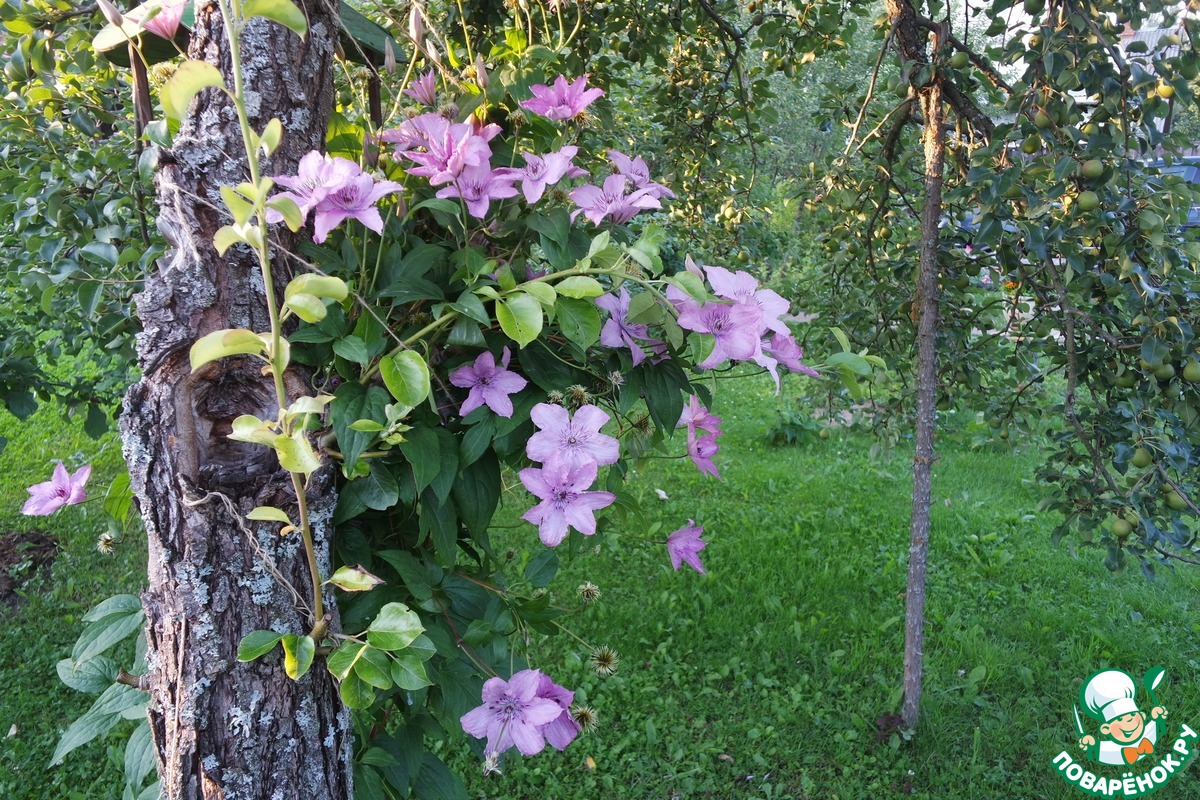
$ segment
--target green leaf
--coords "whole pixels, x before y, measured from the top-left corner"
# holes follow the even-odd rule
[[[298,294],[307,294],[322,298],[328,298],[340,302],[344,301],[348,295],[349,290],[347,284],[340,278],[312,273],[305,273],[293,279],[285,289],[285,299],[289,299]]]
[[[432,753],[426,751],[421,767],[414,784],[413,796],[425,800],[469,800],[470,796],[461,778],[454,774]]]
[[[304,222],[304,217],[297,204],[291,198],[281,196],[272,199],[266,203],[266,207],[277,211],[282,217],[284,222],[290,230],[294,232],[299,230],[302,226]]]
[[[243,6],[243,13],[246,18],[260,17],[272,20],[295,32],[303,40],[307,32],[307,20],[303,12],[290,0],[246,0]]]
[[[258,506],[250,511],[247,515],[247,520],[264,521],[276,521],[290,524],[291,521],[287,513],[277,507],[265,506]]]
[[[321,462],[304,430],[297,430],[290,436],[280,434],[275,438],[273,445],[277,452],[281,466],[290,472],[308,475],[320,468]]]
[[[433,684],[429,680],[423,662],[414,655],[405,653],[394,657],[391,666],[391,678],[399,688],[409,691],[415,691]]]
[[[572,298],[579,299],[598,297],[605,293],[604,287],[595,279],[588,276],[572,276],[556,284],[555,287],[559,294]]]
[[[220,228],[214,236],[214,246],[219,255],[223,255],[232,245],[245,241],[241,233],[232,226],[227,225]]]
[[[368,508],[380,511],[385,511],[395,506],[399,499],[399,484],[393,473],[386,464],[381,461],[376,460],[371,463],[369,474],[352,482],[350,485],[358,487],[359,497]]]
[[[284,666],[286,675],[293,680],[298,680],[305,675],[311,667],[315,654],[315,642],[311,636],[299,637],[293,634],[288,634],[282,637],[281,641],[285,654]]]
[[[124,766],[125,786],[130,792],[135,791],[140,787],[143,781],[157,766],[155,749],[153,745],[150,728],[148,720],[144,720],[135,728],[126,745],[124,759]]]
[[[252,204],[238,193],[233,187],[223,184],[220,188],[221,196],[234,220],[235,228],[244,228],[254,213],[254,208]]]
[[[417,615],[402,603],[392,602],[383,606],[368,628],[368,640],[371,645],[382,650],[396,651],[404,649],[425,630]]]
[[[496,315],[502,330],[522,348],[536,339],[541,330],[543,322],[542,304],[534,297],[524,292],[519,292],[496,302]]]
[[[113,684],[100,695],[89,710],[71,724],[60,740],[49,765],[54,766],[60,763],[67,754],[109,731],[125,718],[123,714],[133,709],[144,708],[149,702],[150,698],[149,694],[124,684]]]
[[[270,630],[257,630],[244,637],[239,644],[237,652],[238,661],[246,662],[253,661],[272,651],[284,635]]]
[[[123,524],[127,521],[132,510],[133,497],[130,485],[130,478],[128,472],[122,471],[114,479],[106,494],[104,502],[104,512],[119,523]]]
[[[547,283],[532,281],[522,285],[521,289],[534,297],[544,306],[548,308],[553,307],[557,298],[557,293],[554,287]]]
[[[710,299],[702,279],[698,276],[689,272],[680,272],[668,278],[668,282],[680,289],[699,302],[704,303]],[[630,316],[632,317],[632,307]]]
[[[252,331],[244,329],[226,329],[212,332],[198,339],[190,348],[190,362],[193,371],[214,360],[235,355],[263,354],[265,348],[262,339]]]
[[[462,471],[458,479],[453,483],[453,496],[456,507],[460,510],[462,521],[473,534],[480,535],[485,532],[495,513],[499,501],[501,490],[500,466],[493,452],[487,452]]]
[[[541,588],[547,586],[557,574],[560,564],[559,558],[554,550],[545,547],[530,561],[525,570],[524,575],[534,588]]]
[[[144,621],[144,613],[139,602],[136,609],[129,608],[116,611],[91,621],[85,616],[84,620],[91,622],[76,642],[72,652],[72,658],[75,665],[80,665],[96,655],[103,653],[141,628]]]
[[[277,434],[272,425],[252,415],[245,414],[235,418],[232,423],[232,431],[227,437],[236,441],[243,441],[260,444],[273,448]]]
[[[91,609],[82,617],[82,622],[96,622],[106,617],[116,614],[126,614],[138,612],[142,607],[140,599],[136,595],[122,594],[106,598]]]
[[[362,453],[374,438],[374,434],[367,432],[358,432],[351,429],[350,425],[359,419],[372,419],[379,421],[386,419],[384,408],[391,400],[388,392],[382,387],[374,386],[368,388],[355,381],[349,381],[338,387],[330,407],[333,427],[343,459],[343,471],[348,475],[352,474]]]
[[[337,680],[342,681],[350,674],[363,652],[368,646],[362,643],[351,640],[345,640],[328,654],[326,661],[327,669]]]
[[[339,692],[342,700],[348,708],[365,709],[370,707],[375,699],[375,690],[355,674],[351,672],[345,676],[340,685]]]
[[[116,662],[105,656],[96,656],[78,665],[70,658],[61,659],[56,665],[56,671],[61,681],[74,690],[90,694],[97,694],[102,692],[114,683],[119,669]]]
[[[89,436],[94,439],[98,438],[104,434],[108,428],[108,419],[103,409],[95,403],[90,403],[88,407],[84,426],[85,432]]]
[[[351,592],[363,592],[368,591],[385,582],[359,565],[354,566],[342,566],[335,571],[328,581],[344,591]]]
[[[170,119],[181,120],[186,113],[189,104],[196,94],[205,88],[214,87],[225,88],[223,77],[216,67],[206,62],[197,60],[188,60],[177,67],[171,78],[164,87],[160,97],[165,115]]]
[[[264,154],[268,156],[277,148],[281,140],[283,131],[281,121],[277,118],[272,118],[267,124],[259,138],[259,142]]]
[[[582,299],[561,298],[556,307],[557,322],[564,336],[585,351],[599,340],[601,329],[598,309],[591,300]]]
[[[355,674],[366,683],[376,688],[384,690],[390,689],[393,682],[390,673],[389,656],[381,651],[372,647],[368,647],[362,652],[362,656],[355,664]]]
[[[392,356],[386,356],[380,360],[380,373],[387,388],[394,398],[403,405],[414,408],[424,401],[430,392],[430,371],[425,361],[419,353],[413,350],[404,350]]]
[[[333,344],[333,351],[338,355],[361,366],[366,366],[370,358],[366,343],[358,336],[350,335],[337,340]]]
[[[399,445],[400,450],[412,467],[417,491],[421,491],[431,483],[440,471],[441,455],[441,441],[431,429],[418,426],[409,431],[406,436],[406,440]]]

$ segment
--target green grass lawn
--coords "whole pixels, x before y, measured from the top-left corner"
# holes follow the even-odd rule
[[[1169,680],[1157,694],[1176,722],[1200,723],[1200,668],[1192,644],[1200,627],[1200,572],[1184,567],[1149,582],[1136,570],[1112,576],[1097,551],[1050,543],[1054,518],[1037,514],[1038,488],[1027,480],[1039,458],[1035,444],[976,452],[949,434],[940,440],[930,564],[925,688],[920,729],[911,743],[879,723],[899,709],[908,533],[910,452],[902,448],[871,461],[869,436],[842,432],[814,445],[776,448],[765,444],[774,409],[793,398],[771,396],[754,381],[726,384],[714,408],[727,422],[718,462],[725,481],[706,479],[686,460],[652,460],[631,483],[663,527],[608,536],[599,553],[571,562],[552,587],[560,603],[576,607],[575,586],[591,579],[604,596],[567,623],[584,641],[612,646],[622,658],[616,675],[600,678],[586,664],[587,649],[565,635],[534,644],[530,665],[544,669],[599,713],[602,726],[561,753],[550,750],[530,759],[507,758],[503,775],[484,777],[465,745],[442,754],[467,775],[472,795],[483,798],[997,798],[1082,797],[1056,775],[1050,760],[1075,739],[1069,709],[1083,680],[1110,665],[1138,674],[1155,664],[1166,667]],[[99,743],[72,754],[63,768],[45,768],[58,735],[91,701],[58,684],[53,664],[69,653],[83,612],[102,596],[141,587],[142,547],[133,541],[108,558],[94,552],[102,516],[85,505],[38,523],[61,538],[62,551],[49,578],[26,586],[26,602],[0,620],[0,798],[119,798],[120,767]],[[49,412],[25,422],[0,421],[0,432],[12,440],[0,459],[0,519],[6,530],[30,526],[18,513],[26,484],[45,479],[59,455],[72,466],[94,459],[98,487],[120,467],[116,442],[93,443]],[[661,539],[691,518],[706,527],[708,576],[671,570],[665,549],[634,537]],[[540,547],[532,525],[498,532],[497,544],[531,556]],[[1159,793],[1166,798],[1197,796],[1197,771],[1193,768]],[[514,497],[505,517],[521,513]]]

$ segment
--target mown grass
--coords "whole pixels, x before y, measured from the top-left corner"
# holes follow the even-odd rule
[[[1027,480],[1039,458],[1036,443],[975,451],[952,434],[940,437],[930,562],[925,688],[920,729],[911,743],[879,721],[899,709],[908,532],[909,452],[902,447],[872,461],[869,436],[842,432],[810,446],[771,448],[765,436],[777,404],[791,404],[748,382],[725,385],[714,408],[727,422],[719,460],[724,482],[702,478],[688,461],[655,460],[629,483],[663,527],[608,536],[599,552],[568,564],[553,588],[560,603],[575,606],[574,587],[589,579],[603,590],[602,600],[568,621],[583,640],[614,647],[622,658],[617,674],[603,679],[588,668],[586,647],[564,635],[534,646],[532,661],[598,711],[603,726],[564,751],[506,760],[503,775],[485,777],[465,745],[444,752],[468,777],[471,795],[482,798],[1053,798],[1079,797],[1052,769],[1051,759],[1075,739],[1069,711],[1083,679],[1109,665],[1137,673],[1157,664],[1167,668],[1169,683],[1158,693],[1177,721],[1200,722],[1200,667],[1191,644],[1200,628],[1200,572],[1183,567],[1148,582],[1136,571],[1111,576],[1095,551],[1051,544],[1052,517],[1037,514],[1038,488]],[[60,537],[63,549],[50,578],[26,587],[27,602],[0,620],[0,738],[15,722],[19,733],[0,742],[0,798],[118,797],[121,771],[101,744],[82,749],[61,768],[45,769],[58,735],[91,701],[60,685],[53,671],[80,631],[79,617],[96,599],[143,585],[141,544],[132,542],[110,558],[93,551],[101,525],[98,510],[64,512],[40,524]],[[0,420],[0,431],[12,440],[0,459],[0,522],[9,528],[29,526],[18,512],[26,484],[45,479],[56,457],[97,464],[97,487],[120,467],[114,441],[95,443],[44,411],[25,423]],[[665,549],[637,537],[660,540],[690,517],[706,527],[708,576],[671,571]],[[530,556],[540,547],[531,525],[498,533],[499,544]],[[1196,774],[1191,769],[1162,793],[1185,798],[1196,794]]]
[[[97,536],[106,529],[101,507],[106,486],[123,466],[119,443],[112,433],[97,442],[84,435],[81,419],[64,421],[56,409],[44,407],[23,423],[0,411],[0,433],[10,440],[0,459],[0,531],[43,529],[59,539],[60,552],[49,573],[32,578],[20,591],[23,600],[15,608],[0,604],[0,798],[16,800],[83,798],[101,800],[121,797],[121,747],[106,748],[113,740],[77,751],[61,767],[47,767],[61,732],[93,703],[94,697],[70,690],[58,680],[54,664],[68,655],[83,626],[79,618],[100,599],[122,592],[137,591],[145,582],[145,540],[129,541],[109,557],[96,552]],[[92,463],[91,501],[43,519],[20,515],[28,484],[47,480],[59,458],[71,469]]]
[[[722,394],[714,408],[726,421],[720,461],[724,483],[705,479],[687,462],[659,462],[636,481],[647,503],[655,503],[654,487],[667,491],[656,539],[693,517],[706,528],[708,576],[670,569],[665,550],[611,537],[600,555],[572,564],[558,583],[562,601],[584,579],[597,583],[605,595],[571,624],[582,639],[616,648],[622,658],[619,674],[605,679],[588,670],[585,648],[564,636],[537,651],[536,663],[598,710],[604,726],[563,752],[508,759],[504,776],[470,778],[475,797],[765,798],[1068,798],[1077,795],[1050,766],[1055,755],[1075,740],[1070,711],[1080,685],[1091,673],[1113,665],[1137,674],[1159,663],[1173,680],[1159,696],[1180,721],[1200,720],[1200,667],[1194,654],[1200,573],[1183,566],[1148,583],[1137,570],[1114,576],[1101,566],[1101,553],[1051,544],[1052,517],[1037,514],[1038,488],[1027,480],[1040,457],[1035,444],[974,452],[954,436],[940,437],[930,558],[925,682],[921,725],[911,743],[880,722],[899,708],[908,535],[911,450],[902,447],[873,462],[869,436],[842,434],[807,447],[769,447],[765,436],[778,400],[749,385]],[[534,550],[532,528],[508,535],[505,544]],[[1196,775],[1187,772],[1169,791],[1192,797]]]

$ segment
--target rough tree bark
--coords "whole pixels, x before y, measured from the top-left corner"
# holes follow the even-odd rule
[[[149,542],[148,589],[141,595],[147,614],[148,673],[142,682],[152,695],[150,718],[165,798],[343,800],[351,796],[349,719],[330,674],[317,666],[299,683],[287,679],[277,655],[246,665],[235,660],[240,638],[259,628],[304,634],[311,630],[311,582],[299,538],[277,536],[278,524],[244,523],[239,520],[256,505],[296,506],[289,479],[270,449],[228,440],[232,420],[245,412],[272,419],[278,414],[271,379],[261,373],[261,362],[244,357],[221,360],[192,373],[188,349],[198,337],[221,328],[269,329],[260,269],[248,247],[234,247],[218,258],[212,236],[227,221],[217,188],[248,179],[245,152],[234,108],[223,94],[210,89],[198,95],[176,138],[169,162],[158,175],[159,225],[171,248],[136,300],[143,329],[137,348],[144,377],[128,392],[121,421],[125,453]],[[248,106],[256,131],[274,116],[284,124],[284,140],[263,174],[292,171],[305,151],[322,149],[332,102],[333,55],[337,33],[337,4],[305,0],[310,32],[304,41],[280,25],[257,18],[241,36]],[[230,75],[230,54],[218,5],[200,0],[190,52]],[[313,483],[314,533],[322,559],[328,561],[332,493],[330,479],[318,472]],[[304,372],[287,374],[290,394],[311,394]],[[281,288],[290,277],[287,263],[276,257],[276,278]]]

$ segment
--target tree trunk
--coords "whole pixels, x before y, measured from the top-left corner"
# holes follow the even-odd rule
[[[942,212],[941,196],[945,140],[943,100],[940,80],[935,80],[920,89],[919,97],[924,126],[923,136],[926,166],[916,298],[918,312],[917,411],[906,610],[902,719],[906,728],[914,730],[918,721],[923,672],[924,613],[926,593],[926,574],[932,491],[930,486],[935,458],[934,443],[938,381],[937,370],[939,225]]]
[[[244,665],[235,659],[241,637],[260,628],[305,635],[311,628],[311,580],[298,535],[280,538],[277,523],[246,523],[243,515],[259,504],[296,508],[290,481],[271,449],[228,440],[232,419],[246,413],[275,419],[277,406],[271,379],[248,357],[222,359],[192,373],[188,349],[198,337],[223,328],[269,329],[261,273],[251,250],[238,245],[219,258],[211,244],[215,231],[228,221],[218,189],[249,178],[235,108],[222,93],[208,89],[199,95],[176,137],[170,162],[158,175],[159,225],[171,249],[136,300],[143,329],[137,348],[144,377],[128,392],[121,421],[125,455],[149,543],[148,588],[141,596],[147,613],[147,675],[143,682],[152,695],[150,718],[165,799],[343,799],[351,797],[350,724],[331,676],[318,664],[299,683],[286,678],[278,654]],[[242,53],[252,125],[257,132],[275,116],[286,130],[281,147],[262,170],[267,175],[292,172],[303,153],[323,147],[332,101],[332,62],[337,33],[336,3],[301,2],[310,23],[304,40],[275,23],[256,18],[242,34]],[[189,56],[210,61],[229,77],[231,56],[217,4],[199,0]],[[327,575],[333,483],[327,468],[315,474],[310,495],[317,548]],[[279,287],[287,283],[291,267],[280,253],[295,240],[274,230],[279,239],[274,262]],[[285,378],[291,395],[311,394],[306,374],[293,369]]]

